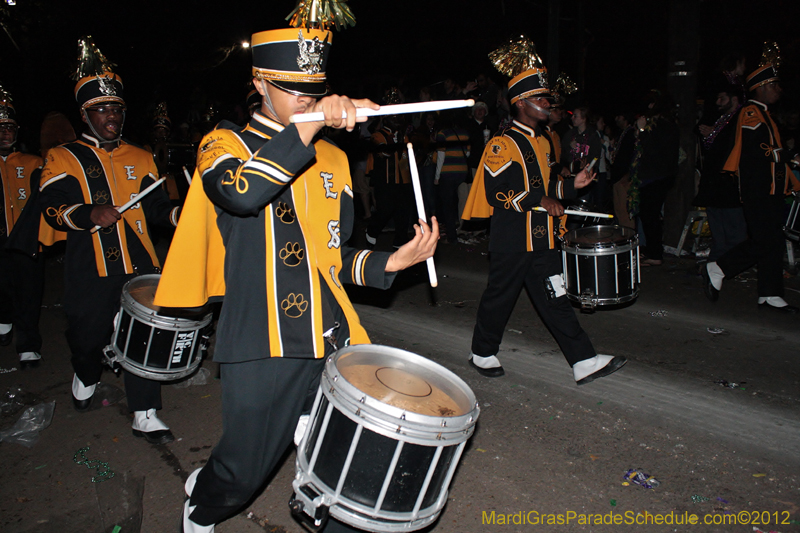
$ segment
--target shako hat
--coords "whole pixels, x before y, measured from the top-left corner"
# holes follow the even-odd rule
[[[765,42],[762,49],[762,53],[758,68],[746,77],[745,86],[748,91],[753,91],[757,88],[766,84],[779,81],[778,70],[781,64],[781,60],[779,47],[776,42]]]
[[[17,124],[16,119],[16,112],[14,107],[11,102],[11,96],[0,84],[0,124]]]
[[[117,66],[110,62],[95,45],[91,36],[86,36],[79,39],[79,49],[78,66],[72,78],[77,81],[74,91],[76,100],[81,109],[103,103],[118,103],[124,106],[122,79],[112,71]]]
[[[504,45],[489,54],[490,59],[499,72],[513,78],[508,82],[508,97],[512,105],[521,99],[537,96],[551,97],[547,76],[547,70],[544,66],[541,59],[536,51],[534,43],[523,35],[518,38],[511,39]]]
[[[332,39],[332,32],[323,30],[299,28],[263,31],[253,34],[251,41],[251,47],[253,54],[253,75],[255,79],[268,81],[279,88],[294,95],[320,97],[327,93],[326,74],[326,67]]]
[[[171,120],[168,115],[167,102],[160,102],[157,106],[152,122],[152,128],[163,127],[167,129],[167,130],[171,130]]]

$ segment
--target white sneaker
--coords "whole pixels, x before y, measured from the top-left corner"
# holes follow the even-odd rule
[[[72,391],[73,397],[77,400],[81,401],[90,399],[93,395],[95,391],[97,384],[93,384],[89,386],[85,386],[75,373],[72,385]]]
[[[573,365],[573,375],[575,380],[578,385],[583,385],[601,377],[609,375],[623,366],[628,360],[621,356],[597,355],[595,357],[578,362]]]
[[[41,359],[41,355],[37,352],[23,352],[19,354],[20,361],[20,365],[21,369],[29,368],[34,368],[39,366]]]
[[[146,411],[138,411],[134,412],[134,418],[132,426],[134,436],[139,437],[144,437],[149,443],[156,444],[165,444],[174,441],[174,436],[167,426],[156,416],[156,409],[150,409]]]
[[[192,521],[189,517],[194,510],[196,506],[190,506],[190,497],[192,493],[201,468],[198,468],[189,476],[185,484],[186,499],[184,504],[182,521],[184,533],[214,533],[214,525],[208,526],[201,526]]]

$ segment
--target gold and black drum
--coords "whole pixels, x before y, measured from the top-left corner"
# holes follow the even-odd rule
[[[424,527],[436,520],[446,503],[449,485],[467,441],[473,432],[480,411],[473,392],[458,376],[441,366],[421,356],[399,349],[376,345],[356,345],[340,349],[327,360],[308,426],[298,448],[292,508],[296,514],[303,514],[319,527],[328,515],[358,528],[379,532],[413,531]]]
[[[159,273],[135,277],[124,285],[121,298],[121,308],[117,317],[112,342],[105,350],[107,359],[113,368],[117,363],[126,370],[141,377],[162,381],[178,380],[193,373],[202,361],[202,349],[206,346],[208,339],[204,332],[212,320],[212,314],[209,310],[199,311],[195,310],[167,309],[154,305],[154,298],[160,277]]]
[[[563,237],[562,254],[565,288],[568,298],[581,304],[583,309],[593,309],[597,306],[617,305],[631,301],[638,297],[640,277],[638,253],[638,235],[631,229],[619,226],[590,226],[569,231]]]

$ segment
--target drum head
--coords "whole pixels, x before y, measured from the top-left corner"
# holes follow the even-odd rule
[[[474,407],[474,396],[466,384],[448,370],[435,363],[418,355],[389,347],[373,345],[360,345],[358,350],[340,350],[336,366],[342,377],[363,393],[383,403],[407,411],[422,415],[440,417],[451,417],[462,416],[472,411]]]
[[[619,226],[589,226],[591,227],[580,228],[569,231],[564,236],[564,242],[567,244],[577,245],[584,244],[590,245],[601,244],[623,244],[629,242],[636,234],[632,229]]]
[[[154,311],[158,312],[161,308],[153,303],[160,276],[154,275],[146,275],[137,277],[128,282],[125,287],[126,292],[138,303]]]

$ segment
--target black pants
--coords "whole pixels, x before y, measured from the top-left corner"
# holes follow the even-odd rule
[[[557,342],[570,366],[580,361],[594,357],[596,353],[588,336],[580,325],[566,296],[550,299],[545,288],[545,281],[548,277],[562,273],[563,267],[559,250],[546,250],[533,252],[503,253],[491,252],[488,285],[480,301],[472,342],[472,353],[484,357],[497,355],[505,328],[524,285],[534,306],[546,326]]]
[[[191,497],[190,505],[197,506],[189,518],[197,524],[210,525],[222,522],[240,510],[262,486],[286,450],[292,443],[295,427],[308,402],[316,392],[325,359],[266,358],[247,362],[221,364],[223,427],[223,435],[199,475]],[[287,487],[287,497],[291,489]]]
[[[87,386],[99,382],[103,369],[103,348],[111,342],[114,329],[114,318],[121,308],[120,300],[124,284],[135,276],[131,275],[99,277],[95,270],[86,269],[81,275],[65,275],[65,307],[68,323],[66,335],[72,354],[71,362],[78,378]],[[140,377],[123,370],[129,411],[144,411],[152,408],[161,410],[161,382]]]
[[[655,260],[663,260],[663,248],[662,243],[663,235],[662,210],[667,194],[674,184],[675,178],[669,177],[648,184],[640,188],[640,194],[639,217],[641,221],[646,243],[643,249],[643,253],[647,258]]]
[[[395,231],[393,245],[399,247],[409,241],[408,235],[410,227],[410,210],[413,191],[410,184],[387,184],[378,179],[374,187],[374,193],[376,205],[376,210],[370,219],[367,232],[370,237],[377,239],[390,219],[394,219]]]
[[[784,297],[783,278],[783,255],[785,237],[783,232],[785,203],[782,196],[770,196],[747,194],[743,191],[743,207],[749,238],[721,256],[717,263],[727,277],[732,277],[757,264],[758,296],[763,297],[777,296]]]
[[[39,329],[39,321],[42,302],[44,282],[44,258],[41,253],[34,259],[22,253],[0,249],[0,324],[14,324],[17,353],[30,352],[40,352],[42,347],[42,340]]]
[[[440,221],[444,223],[447,241],[450,243],[456,243],[458,237],[457,233],[458,221],[458,189],[460,185],[466,181],[466,175],[455,173],[444,173],[440,176],[438,188],[438,194],[440,203],[441,213]]]

